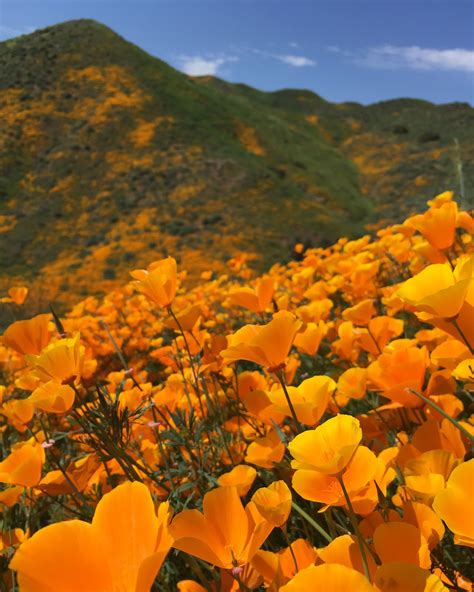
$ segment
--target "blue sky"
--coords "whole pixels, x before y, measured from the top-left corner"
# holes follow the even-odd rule
[[[366,103],[403,96],[427,99],[437,103],[464,101],[474,104],[474,0],[194,0],[54,0],[2,0],[0,6],[0,38],[4,39],[70,19],[94,17],[153,55],[190,74],[213,74],[233,82],[243,82],[263,90],[286,88],[309,88],[331,101],[351,100]]]

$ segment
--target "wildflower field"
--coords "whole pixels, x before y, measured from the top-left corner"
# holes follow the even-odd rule
[[[53,309],[25,319],[26,286],[13,286],[1,299],[15,319],[0,337],[2,460],[0,464],[1,590],[28,592],[136,592],[178,590],[182,592],[269,590],[273,592],[440,592],[444,590],[472,590],[474,533],[473,393],[474,389],[474,221],[469,212],[460,210],[449,191],[428,202],[428,211],[354,241],[341,238],[330,247],[306,249],[298,243],[292,263],[274,265],[265,275],[254,279],[244,253],[230,260],[227,274],[204,272],[199,283],[191,288],[172,256],[152,262],[147,269],[131,270],[132,281],[102,298],[88,297],[60,318]]]

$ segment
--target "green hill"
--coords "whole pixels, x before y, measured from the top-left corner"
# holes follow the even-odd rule
[[[355,103],[331,104],[308,90],[287,90],[269,93],[210,77],[190,78],[144,52],[101,24],[88,20],[66,22],[0,44],[0,248],[1,288],[23,279],[55,299],[102,291],[126,277],[128,270],[171,252],[195,273],[219,266],[238,249],[256,254],[259,267],[287,259],[296,240],[324,244],[343,234],[360,235],[367,223],[400,219],[440,190],[456,187],[454,137],[459,142],[467,196],[473,195],[474,163],[474,110],[467,104],[434,105],[423,101],[400,99],[366,107]]]

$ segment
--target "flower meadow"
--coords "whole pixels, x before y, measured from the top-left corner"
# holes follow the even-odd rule
[[[87,297],[60,319],[54,310],[24,319],[26,287],[12,287],[2,300],[17,319],[5,329],[0,343],[2,458],[0,463],[1,589],[28,592],[145,592],[150,590],[312,592],[440,592],[444,590],[471,590],[474,537],[474,480],[472,395],[474,388],[474,219],[446,192],[429,201],[425,212],[356,240],[339,239],[332,247],[307,249],[296,244],[293,262],[274,265],[264,276],[253,278],[245,253],[233,257],[224,276],[204,272],[199,283],[191,288],[173,256],[151,263],[147,269],[131,270],[132,281],[102,298]]]

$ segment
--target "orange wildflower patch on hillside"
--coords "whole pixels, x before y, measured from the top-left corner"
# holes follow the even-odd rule
[[[106,123],[111,112],[116,108],[135,108],[141,106],[145,99],[144,95],[141,90],[137,89],[134,78],[123,68],[118,66],[108,66],[104,68],[92,66],[80,70],[74,69],[68,70],[66,77],[67,81],[85,82],[91,85],[98,85],[101,92],[100,99],[88,96],[76,102],[71,112],[72,116],[77,119],[86,117],[90,123],[97,125]]]
[[[177,187],[171,192],[170,197],[171,201],[182,202],[202,192],[205,189],[206,185],[205,181],[201,181],[193,185],[181,185]]]
[[[313,125],[317,125],[319,121],[319,116],[312,114],[314,115],[309,115],[305,117],[305,120],[309,123]]]
[[[140,148],[148,145],[154,137],[156,128],[165,123],[173,124],[174,118],[170,116],[158,116],[151,121],[139,120],[137,127],[130,134],[130,139],[135,146]]]
[[[237,121],[236,127],[236,131],[238,139],[247,151],[255,155],[260,156],[264,155],[266,152],[260,143],[257,136],[256,130]]]
[[[0,233],[8,232],[14,228],[17,222],[16,216],[12,215],[0,215]]]

